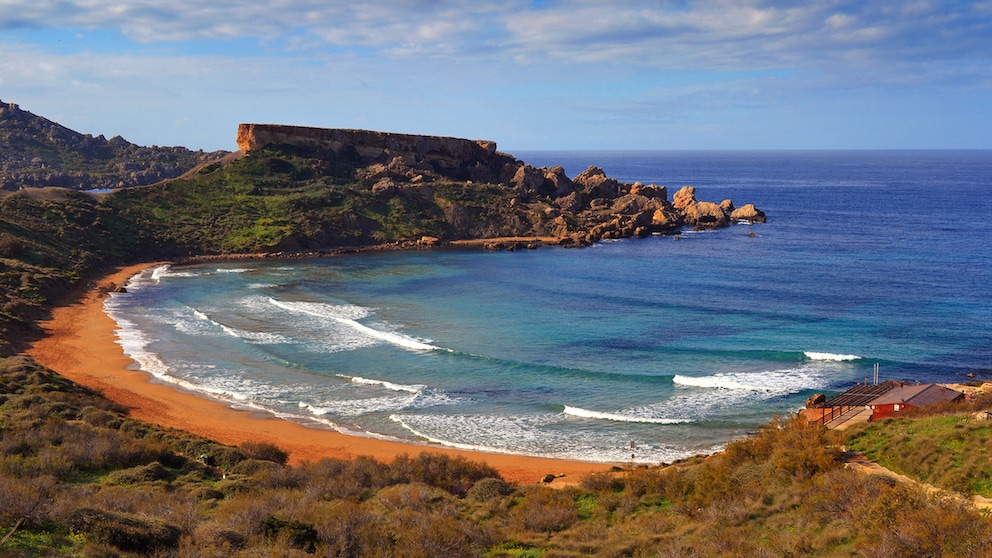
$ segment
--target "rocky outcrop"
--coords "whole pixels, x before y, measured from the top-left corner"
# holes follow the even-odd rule
[[[675,233],[680,227],[711,228],[727,226],[732,219],[762,221],[765,215],[749,204],[737,210],[729,199],[719,204],[696,201],[694,186],[686,186],[679,190],[670,204],[667,199],[668,192],[665,186],[622,183],[608,176],[602,168],[591,166],[571,180],[562,167],[537,168],[497,151],[495,142],[447,137],[400,134],[362,130],[332,129],[243,123],[238,130],[238,147],[248,152],[265,148],[294,147],[311,151],[322,157],[344,157],[356,161],[356,177],[367,182],[374,194],[382,196],[407,195],[412,186],[444,180],[470,180],[504,185],[514,195],[511,207],[490,209],[487,213],[504,211],[503,222],[536,223],[531,230],[515,231],[524,234],[553,235],[568,244],[585,245],[602,239]],[[480,208],[444,206],[445,217],[455,229],[467,231],[478,218]]]
[[[730,212],[730,219],[737,221],[741,221],[758,222],[762,223],[766,222],[766,216],[764,212],[759,210],[752,204],[747,204]]]

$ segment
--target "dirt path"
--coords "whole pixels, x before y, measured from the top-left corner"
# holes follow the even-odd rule
[[[918,481],[884,467],[877,463],[870,460],[860,452],[844,451],[845,467],[863,473],[884,476],[895,480],[898,482],[916,486],[931,494],[946,496],[954,498],[962,498],[968,500],[980,510],[992,512],[992,500],[978,495],[969,498],[959,493],[939,488],[930,484]]]

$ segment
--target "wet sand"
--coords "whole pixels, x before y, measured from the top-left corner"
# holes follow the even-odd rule
[[[290,462],[315,461],[325,457],[344,458],[367,456],[386,462],[401,454],[415,455],[425,450],[485,462],[497,469],[506,480],[523,484],[538,483],[546,474],[565,475],[552,485],[575,483],[588,473],[608,470],[610,465],[510,455],[470,452],[435,446],[402,443],[342,434],[334,431],[312,428],[261,413],[231,408],[229,404],[154,381],[150,375],[136,369],[135,363],[124,354],[115,334],[117,324],[104,312],[103,304],[108,292],[142,270],[155,264],[142,264],[118,269],[100,279],[74,303],[55,309],[51,320],[40,323],[47,334],[27,351],[34,359],[76,383],[95,389],[108,398],[129,408],[132,417],[194,433],[225,444],[236,445],[246,441],[263,441],[273,443],[290,453]]]

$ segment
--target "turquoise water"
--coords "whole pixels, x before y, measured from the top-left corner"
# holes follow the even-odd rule
[[[534,153],[521,156],[534,165],[563,164],[571,177],[592,163],[623,180],[676,186],[695,184],[699,199],[755,204],[769,215],[769,223],[667,237],[608,242],[580,250],[556,249],[496,253],[450,250],[365,254],[315,260],[248,262],[160,268],[135,278],[127,294],[115,294],[106,305],[120,325],[124,349],[155,377],[249,408],[260,409],[319,428],[463,448],[610,462],[661,462],[716,449],[779,414],[794,411],[813,393],[840,390],[870,375],[877,361],[884,378],[962,382],[968,374],[989,375],[992,361],[992,152],[811,153]]]

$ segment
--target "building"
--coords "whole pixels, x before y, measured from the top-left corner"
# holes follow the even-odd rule
[[[895,416],[909,408],[926,406],[940,403],[964,400],[964,393],[935,384],[920,384],[914,385],[888,380],[878,384],[859,384],[832,398],[826,400],[811,398],[800,414],[812,424],[823,424],[831,428],[843,429],[852,424]]]
[[[911,407],[922,407],[935,404],[963,400],[965,394],[936,384],[922,384],[918,385],[902,385],[888,391],[869,403],[872,410],[871,420],[877,420],[893,416]]]

